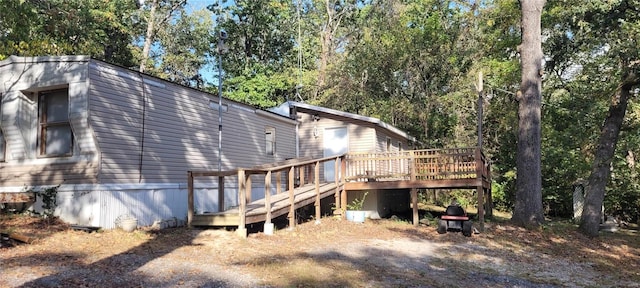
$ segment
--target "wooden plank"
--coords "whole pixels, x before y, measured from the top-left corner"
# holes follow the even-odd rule
[[[238,230],[247,229],[245,228],[246,224],[245,222],[246,212],[246,204],[247,206],[246,199],[246,183],[247,179],[246,179],[244,170],[240,169],[238,172],[238,183],[239,195],[238,199],[239,203],[239,209],[238,213],[239,217],[238,226]]]
[[[476,188],[478,185],[478,179],[458,179],[452,180],[446,179],[444,180],[431,180],[399,181],[390,181],[368,182],[348,182],[344,184],[344,190],[350,190],[385,189],[399,189],[422,188]]]
[[[417,190],[416,188],[412,188],[410,192],[411,196],[410,194],[412,204],[413,220],[413,224],[414,226],[418,226],[419,222],[418,205],[418,199]]]
[[[319,221],[321,217],[320,196],[320,182],[319,184],[320,179],[319,174],[320,176],[319,170],[320,172],[320,162],[316,162],[314,166],[314,176],[315,190],[316,194],[314,206],[315,206],[315,213],[316,221]]]
[[[34,202],[36,198],[35,193],[33,192],[0,192],[0,203],[23,203]]]
[[[193,226],[234,226],[238,225],[240,220],[239,215],[239,206],[223,212],[217,212],[194,215]],[[265,198],[246,204],[246,213],[245,224],[248,224],[266,221],[266,219]],[[315,202],[315,185],[305,185],[307,186],[295,188],[295,197],[296,201],[294,205],[294,209],[309,205]],[[271,200],[271,218],[286,214],[290,211],[290,207],[289,196],[285,193],[281,194],[272,195]],[[320,185],[320,197],[325,198],[333,195],[335,188],[333,183],[325,183]]]
[[[265,204],[266,216],[265,223],[267,224],[271,223],[271,216],[272,218],[271,211],[271,171],[268,171],[265,177]]]
[[[224,180],[224,176],[218,176],[218,211],[224,211],[225,209],[225,197]]]
[[[199,215],[195,215],[194,220],[193,218],[192,226],[235,226],[239,225],[240,219],[239,214],[232,215],[228,214],[216,215],[211,215],[201,214]]]
[[[282,192],[282,174],[279,170],[275,175],[276,175],[276,194],[281,194]]]
[[[288,174],[289,182],[289,194],[290,208],[288,216],[289,223],[289,227],[291,228],[295,227],[295,201],[294,197],[295,197],[294,193],[295,167],[291,166]]]

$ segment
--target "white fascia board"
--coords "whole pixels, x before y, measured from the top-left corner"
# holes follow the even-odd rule
[[[262,116],[273,119],[277,120],[290,124],[294,125],[298,122],[296,120],[271,112],[260,110],[256,110],[256,114]]]
[[[377,118],[369,117],[342,111],[306,104],[293,101],[288,101],[290,106],[298,107],[306,109],[334,115],[354,119],[371,123],[375,124],[385,129],[406,139],[411,141],[415,141],[416,139],[405,132],[395,127],[384,122]]]

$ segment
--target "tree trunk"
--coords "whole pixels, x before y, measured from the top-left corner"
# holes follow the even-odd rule
[[[317,95],[323,90],[325,86],[326,76],[326,72],[328,65],[329,60],[332,47],[332,39],[334,32],[334,24],[335,11],[332,4],[329,0],[325,0],[325,7],[327,15],[326,16],[327,18],[323,28],[320,34],[321,49],[318,72],[316,97],[320,95]]]
[[[608,115],[602,127],[595,153],[594,160],[588,182],[585,195],[585,201],[580,223],[580,230],[585,234],[593,237],[598,236],[599,226],[602,215],[602,208],[606,185],[610,176],[610,167],[617,143],[620,131],[626,111],[631,89],[640,82],[639,78],[635,73],[625,75],[622,84],[618,86],[612,97]]]
[[[517,172],[515,206],[512,220],[517,225],[530,228],[536,227],[544,222],[541,186],[541,99],[542,65],[543,55],[541,45],[541,14],[546,0],[521,0],[522,16],[522,43],[520,47],[522,76],[521,83],[518,114],[519,118],[517,152]]]
[[[154,36],[155,14],[156,9],[158,4],[158,0],[153,0],[151,4],[149,16],[147,22],[147,27],[143,49],[140,61],[139,72],[144,72],[146,68],[146,62],[149,57],[149,55]]]

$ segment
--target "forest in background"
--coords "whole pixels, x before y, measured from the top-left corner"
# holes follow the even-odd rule
[[[373,0],[367,1],[291,0],[254,0],[217,1],[203,10],[191,10],[188,0],[0,0],[0,60],[12,55],[84,55],[145,72],[183,85],[218,93],[218,66],[222,66],[222,93],[224,97],[263,108],[273,107],[287,100],[294,100],[378,118],[418,137],[420,148],[476,147],[477,79],[479,73],[484,74],[483,148],[492,160],[493,198],[497,209],[512,210],[515,200],[520,62],[518,46],[521,41],[521,12],[518,0]],[[636,163],[640,150],[640,107],[638,82],[625,82],[626,76],[640,74],[640,0],[547,0],[542,16],[543,51],[545,56],[542,97],[542,199],[545,215],[553,217],[571,217],[573,185],[589,178],[602,126],[615,99],[612,95],[620,86],[631,85],[628,103],[620,131],[612,161],[604,199],[605,213],[635,223],[640,217],[640,168]],[[221,31],[228,36],[223,41]]]

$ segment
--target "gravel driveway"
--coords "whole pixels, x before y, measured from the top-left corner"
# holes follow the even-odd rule
[[[33,244],[0,249],[0,287],[466,287],[470,286],[479,287],[640,287],[634,278],[621,281],[614,275],[603,274],[594,263],[566,255],[553,255],[538,246],[516,241],[511,245],[503,240],[510,233],[509,229],[522,233],[518,228],[497,225],[488,227],[487,232],[468,238],[458,233],[437,234],[432,227],[414,227],[404,222],[385,220],[356,224],[327,217],[321,224],[305,223],[292,230],[279,230],[271,237],[257,232],[246,239],[238,238],[233,231],[177,228],[153,232],[126,233],[118,230],[89,233],[69,230],[53,234]]]

